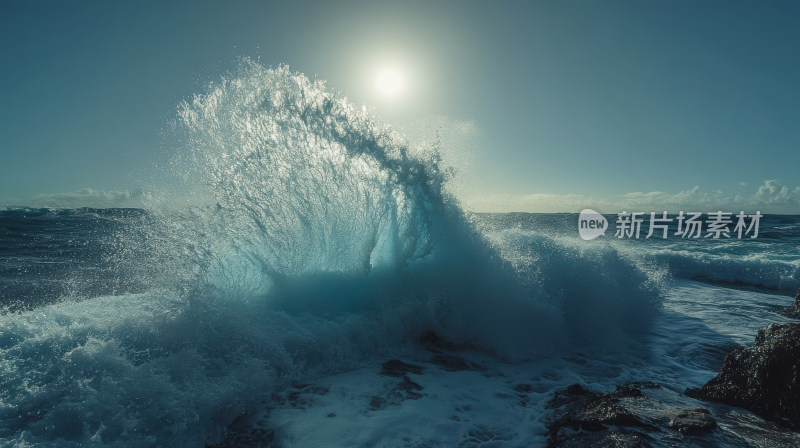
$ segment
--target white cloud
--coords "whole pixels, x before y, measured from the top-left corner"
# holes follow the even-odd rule
[[[502,194],[468,197],[463,200],[465,207],[469,210],[479,212],[505,212],[516,211],[549,213],[556,212],[578,212],[584,208],[592,208],[605,213],[615,213],[621,211],[665,211],[675,212],[680,210],[705,212],[719,210],[732,212],[742,210],[750,212],[759,211],[767,213],[800,214],[800,186],[790,187],[777,180],[766,180],[753,193],[746,195],[730,195],[721,190],[706,192],[697,187],[675,193],[655,191],[651,192],[632,192],[617,196],[606,198],[574,194],[541,194],[519,195]]]
[[[774,205],[797,206],[800,202],[800,186],[797,186],[792,189],[784,185],[779,180],[766,180],[763,185],[759,187],[755,194],[756,200],[764,203]]]

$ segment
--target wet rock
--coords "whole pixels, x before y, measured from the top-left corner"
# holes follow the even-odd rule
[[[404,376],[400,382],[397,385],[395,390],[401,392],[405,399],[416,399],[421,398],[422,394],[418,392],[424,389],[421,385],[411,380],[408,376]]]
[[[727,355],[720,373],[701,388],[687,390],[687,395],[707,400],[720,402],[750,410],[763,417],[791,429],[800,430],[800,324],[774,324],[758,331],[753,347],[735,349]]]
[[[656,383],[644,381],[642,382],[635,382],[627,383],[621,386],[618,386],[613,394],[616,398],[640,398],[645,396],[643,390],[656,389],[660,389],[663,387]]]
[[[370,409],[374,411],[384,409],[390,406],[397,405],[407,400],[416,400],[424,396],[421,392],[424,388],[419,384],[413,381],[406,374],[399,382],[390,384],[385,386],[385,393],[381,396],[373,396],[370,400]]]
[[[273,401],[278,404],[287,404],[293,408],[306,409],[313,405],[314,400],[314,396],[319,396],[326,395],[329,391],[328,387],[317,386],[301,383],[296,383],[291,386],[290,390],[286,391],[285,395],[277,393],[272,395]]]
[[[387,404],[387,400],[385,398],[378,396],[372,396],[370,400],[370,409],[374,411],[379,410],[385,408]]]
[[[549,443],[547,447],[558,448],[648,448],[653,447],[652,438],[646,434],[635,431],[623,429],[615,429],[603,432],[576,432],[567,437],[557,441]]]
[[[423,374],[424,367],[412,364],[409,364],[399,360],[390,360],[383,363],[380,373],[381,375],[393,377],[402,377],[408,374],[414,374],[419,375]]]
[[[579,384],[575,384],[562,391],[556,393],[547,406],[551,408],[560,408],[561,412],[559,417],[550,425],[551,431],[551,436],[558,436],[552,430],[558,431],[563,428],[570,428],[574,430],[599,431],[607,429],[608,425],[648,428],[652,428],[651,424],[628,411],[625,407],[620,405],[619,400],[623,397],[614,393],[607,394],[591,392]]]
[[[461,371],[479,371],[481,372],[486,370],[484,367],[456,355],[446,354],[437,354],[429,361],[441,367],[446,371],[450,372]]]
[[[696,435],[713,432],[717,427],[716,421],[711,417],[708,409],[698,408],[700,409],[688,410],[682,411],[669,420],[668,426],[678,431],[683,434],[692,435]]]
[[[795,318],[800,318],[800,291],[794,297],[795,301],[792,305],[783,309],[782,313],[788,317]]]
[[[717,425],[709,410],[689,407],[695,401],[648,381],[619,386],[612,393],[600,393],[591,391],[577,384],[555,393],[547,406],[554,411],[548,421],[549,447],[648,447],[695,446],[709,443],[713,446],[723,439],[715,433]]]

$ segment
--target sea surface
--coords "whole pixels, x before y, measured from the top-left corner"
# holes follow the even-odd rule
[[[611,233],[588,242],[578,238],[578,214],[475,214],[464,212],[446,189],[448,174],[434,148],[412,146],[326,86],[282,67],[272,70],[248,61],[234,73],[180,106],[179,120],[187,141],[173,165],[200,198],[184,206],[156,199],[141,209],[36,209],[20,207],[0,210],[0,446],[209,446],[216,443],[288,446],[543,446],[546,442],[547,402],[555,390],[577,382],[604,391],[626,381],[655,381],[677,391],[701,385],[715,375],[728,349],[751,343],[758,328],[786,320],[780,313],[800,286],[800,216],[764,215],[758,238],[618,239]],[[391,358],[419,363],[426,370],[400,389],[377,372]],[[431,342],[460,352],[463,368],[431,360]],[[524,403],[515,398],[512,385],[531,384]]]

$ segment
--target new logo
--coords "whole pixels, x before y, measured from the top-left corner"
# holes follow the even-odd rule
[[[588,241],[605,234],[608,224],[606,218],[596,211],[589,209],[585,209],[580,212],[578,223],[579,234],[582,239]]]

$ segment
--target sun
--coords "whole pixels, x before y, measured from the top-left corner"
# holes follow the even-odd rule
[[[395,67],[383,67],[375,74],[375,88],[382,96],[391,98],[398,97],[403,91],[405,87],[405,78],[402,72]]]

